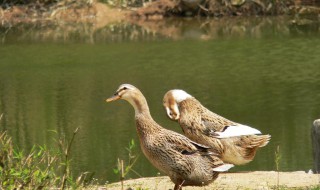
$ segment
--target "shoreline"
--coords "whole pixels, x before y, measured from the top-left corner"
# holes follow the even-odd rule
[[[118,23],[124,21],[135,23],[162,20],[166,18],[199,18],[199,15],[187,16],[168,15],[164,10],[160,10],[158,6],[162,7],[162,1],[168,1],[166,0],[160,0],[142,7],[132,7],[122,8],[105,4],[95,0],[93,0],[91,4],[89,4],[77,7],[76,5],[68,6],[45,11],[44,12],[36,9],[30,8],[26,5],[15,5],[6,9],[0,7],[0,19],[1,21],[0,26],[13,26],[17,24],[24,23],[92,23],[98,28],[114,23]],[[243,13],[236,15],[229,15],[202,17],[205,18],[214,18],[218,19],[225,18],[249,17],[280,16],[293,15],[320,17],[320,6],[297,5],[294,5],[286,7],[287,12],[276,14],[263,14]],[[216,9],[223,11],[222,7]]]
[[[211,184],[207,186],[203,187],[183,187],[184,190],[201,190],[208,189],[225,190],[249,190],[253,189],[257,190],[278,189],[276,188],[285,189],[301,189],[320,188],[320,174],[310,174],[303,171],[283,172],[279,172],[279,179],[278,176],[278,172],[274,171],[253,171],[251,172],[227,173],[221,173],[217,179]],[[153,177],[133,179],[124,181],[124,189],[155,189],[153,190],[162,189],[172,189],[174,185],[167,176],[162,176],[160,177]],[[109,184],[103,187],[99,187],[99,189],[116,190],[121,188],[121,182]]]

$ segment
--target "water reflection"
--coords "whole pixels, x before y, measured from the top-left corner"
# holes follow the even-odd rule
[[[319,36],[319,22],[318,18],[267,17],[256,17],[254,18],[232,18],[210,19],[200,18],[196,19],[184,18],[185,19],[169,18],[164,20],[160,20],[156,22],[139,20],[133,20],[123,23],[110,24],[106,26],[97,28],[98,24],[90,23],[36,23],[27,25],[23,24],[17,25],[13,27],[3,26],[0,28],[2,35],[2,43],[9,42],[30,42],[34,41],[55,42],[64,42],[68,43],[72,42],[97,43],[120,42],[131,41],[151,41],[169,39],[175,40],[192,39],[198,39],[205,40],[227,38],[259,38],[271,36],[283,37],[287,37],[299,35],[308,35]]]

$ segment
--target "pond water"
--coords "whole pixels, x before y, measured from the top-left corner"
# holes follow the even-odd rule
[[[153,118],[164,127],[181,133],[178,124],[168,119],[162,106],[163,95],[170,89],[181,88],[193,95],[207,107],[217,113],[234,121],[252,126],[272,136],[271,142],[259,151],[254,161],[244,166],[235,167],[230,171],[275,170],[275,152],[278,145],[281,155],[280,170],[286,171],[303,170],[307,171],[313,167],[310,129],[313,121],[320,117],[320,26],[318,21],[295,21],[283,18],[266,18],[238,19],[229,19],[213,20],[185,19],[131,24],[121,23],[98,28],[93,25],[56,25],[48,26],[34,25],[30,26],[20,25],[9,28],[1,27],[0,64],[0,113],[4,113],[0,125],[0,131],[7,130],[16,145],[27,150],[36,144],[54,147],[57,134],[70,139],[74,130],[80,127],[72,148],[72,168],[75,175],[85,171],[94,172],[100,183],[118,181],[118,176],[113,173],[118,158],[127,160],[128,154],[126,148],[132,139],[138,142],[135,126],[133,109],[125,100],[106,104],[105,99],[112,95],[121,83],[130,83],[138,87],[147,98]],[[135,151],[139,157],[133,169],[142,176],[155,176],[159,173],[148,161],[137,146]],[[139,177],[132,172],[127,177]]]

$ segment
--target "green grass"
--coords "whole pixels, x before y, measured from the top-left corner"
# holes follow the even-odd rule
[[[59,159],[60,153],[50,150],[45,146],[34,146],[28,154],[24,151],[13,147],[12,139],[8,136],[6,132],[0,133],[0,187],[3,189],[42,189],[43,187],[54,186],[59,183],[59,175],[58,177],[55,170],[60,166],[55,165]]]
[[[0,189],[45,189],[53,187],[60,189],[80,189],[93,184],[93,176],[88,173],[82,173],[76,180],[71,176],[70,165],[71,159],[70,154],[73,141],[78,131],[78,127],[74,132],[71,140],[69,141],[61,138],[57,141],[58,143],[57,148],[49,148],[46,146],[35,145],[29,152],[22,150],[14,146],[11,137],[5,132],[0,132]]]

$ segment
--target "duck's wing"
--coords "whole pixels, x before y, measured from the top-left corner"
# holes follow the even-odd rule
[[[170,131],[171,132],[165,135],[167,146],[168,146],[176,151],[180,152],[182,154],[188,155],[196,153],[200,153],[211,154],[209,151],[210,147],[197,143],[189,139],[183,135]]]
[[[223,172],[228,170],[235,165],[231,164],[226,164],[221,160],[217,154],[217,153],[211,151],[212,149],[204,145],[195,142],[191,140],[184,136],[177,133],[173,136],[167,136],[167,139],[169,143],[170,141],[171,148],[177,150],[175,151],[179,151],[182,155],[190,155],[198,153],[202,156],[204,156],[209,159],[210,159],[210,163],[212,166],[212,171],[219,172]]]
[[[182,175],[191,175],[189,174],[196,169],[194,168],[202,164],[209,164],[212,168],[212,172],[223,172],[229,170],[234,165],[230,164],[226,164],[220,159],[216,153],[210,151],[211,148],[201,144],[195,142],[180,134],[171,131],[170,133],[165,134],[165,143],[167,148],[168,148],[167,152],[169,152],[174,160],[175,158],[177,162],[172,166],[172,170]],[[204,160],[197,159],[200,161],[198,163],[188,159],[189,156],[194,156],[199,158],[203,156]],[[202,161],[205,161],[209,163],[203,163]]]
[[[208,110],[203,110],[205,111],[200,114],[201,116],[201,123],[203,131],[203,134],[214,137],[219,138],[225,138],[237,136],[248,135],[253,135],[260,134],[262,133],[258,130],[249,126],[236,123],[229,120],[212,112]]]

